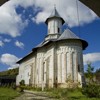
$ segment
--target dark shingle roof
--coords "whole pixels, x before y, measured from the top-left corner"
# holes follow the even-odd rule
[[[51,14],[46,20],[45,23],[47,24],[49,19],[54,18],[60,18],[61,19],[63,24],[65,23],[64,19],[61,17],[55,7],[54,8],[54,9]]]

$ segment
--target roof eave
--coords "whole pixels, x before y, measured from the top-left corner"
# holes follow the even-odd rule
[[[29,57],[33,52],[32,50],[32,52],[28,54],[24,57],[15,63],[19,64]]]
[[[62,20],[62,26],[65,22],[64,19],[60,17],[55,16],[48,18],[47,18],[45,22],[48,26],[48,20],[54,18],[58,18]]]
[[[88,46],[88,42],[84,40],[80,39],[68,38],[70,39],[65,39],[57,40],[57,42],[65,40],[80,40],[82,43],[82,49],[85,50]]]

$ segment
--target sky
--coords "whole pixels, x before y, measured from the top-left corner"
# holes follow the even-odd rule
[[[9,1],[0,7],[0,71],[2,71],[18,67],[18,64],[16,64],[17,61],[22,58],[30,52],[31,52],[32,48],[33,48],[38,45],[41,41],[43,41],[48,32],[47,31],[47,26],[45,23],[46,18],[49,17],[55,5],[57,10],[61,16],[65,21],[66,22],[63,27],[62,26],[63,31],[67,28],[68,28],[78,36],[83,39],[87,41],[89,45],[88,46],[83,52],[84,65],[84,69],[86,70],[88,61],[89,63],[90,61],[93,67],[94,65],[95,70],[99,68],[100,68],[100,18],[90,9],[78,1],[78,7],[77,5],[77,0],[11,0]],[[77,12],[78,10],[78,14]],[[79,19],[78,17],[79,15]]]

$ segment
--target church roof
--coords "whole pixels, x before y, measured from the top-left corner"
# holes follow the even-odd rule
[[[70,30],[68,29],[66,29],[61,35],[58,39],[51,39],[47,41],[43,41],[38,45],[34,48],[33,47],[33,51],[34,49],[42,47],[51,42],[57,42],[63,40],[80,40],[82,42],[83,50],[88,46],[88,44],[85,40],[81,39]]]
[[[80,38],[73,33],[73,32],[68,29],[66,29],[58,39],[58,40],[67,39],[78,39]]]
[[[62,34],[57,40],[57,41],[66,40],[80,40],[82,43],[83,51],[88,45],[88,44],[85,40],[81,39],[72,32],[71,30],[67,29],[62,33]]]
[[[54,40],[53,38],[53,40],[43,41],[38,45],[34,48],[33,48],[31,52],[23,58],[16,63],[20,63],[26,59],[33,54],[35,53],[33,52],[37,50],[37,49],[42,47],[48,44],[49,43],[54,42],[58,42],[64,40],[78,40],[82,42],[83,51],[88,45],[88,43],[84,40],[81,39],[72,32],[71,30],[67,29],[61,34],[61,36],[59,38]]]
[[[49,18],[52,17],[56,16],[57,17],[61,17],[57,11],[55,7],[54,8],[54,9],[49,17]]]
[[[65,23],[64,19],[61,17],[56,9],[56,7],[54,7],[54,9],[51,14],[46,20],[45,23],[47,24],[49,19],[54,18],[60,18],[62,20],[63,24]]]

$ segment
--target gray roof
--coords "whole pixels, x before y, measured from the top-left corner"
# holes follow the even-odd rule
[[[85,40],[81,39],[77,36],[71,31],[68,29],[66,29],[57,40],[57,41],[66,40],[80,40],[82,43],[83,51],[88,45],[88,44]]]
[[[72,32],[71,30],[67,29],[61,34],[61,36],[57,39],[51,39],[47,41],[43,41],[38,45],[34,48],[33,49],[33,50],[37,48],[43,47],[44,46],[50,42],[57,42],[63,40],[80,40],[82,42],[83,48],[84,50],[88,45],[88,44],[85,40],[81,39]]]
[[[48,23],[48,19],[55,18],[53,17],[60,18],[62,20],[63,24],[65,23],[64,19],[61,17],[56,9],[56,7],[54,7],[54,9],[51,14],[46,20],[45,23],[47,24]]]
[[[51,42],[58,42],[64,40],[78,40],[82,42],[83,51],[88,45],[88,43],[84,40],[81,39],[77,36],[71,31],[68,29],[66,29],[61,35],[58,39],[52,40],[52,39],[47,41],[43,41],[38,45],[34,48],[32,50],[30,53],[17,62],[18,63],[20,63],[29,56],[33,53],[33,51],[37,49],[38,48],[40,48],[46,45]]]
[[[48,43],[50,42],[48,41],[43,41],[35,47],[36,48],[42,47],[43,46]],[[33,48],[33,49],[34,49],[34,48]]]
[[[80,38],[73,33],[73,32],[68,29],[66,29],[58,39],[58,40],[67,39],[78,39]]]
[[[57,17],[61,17],[55,7],[54,8],[54,9],[49,17],[50,18],[51,17],[55,17],[53,16]]]

